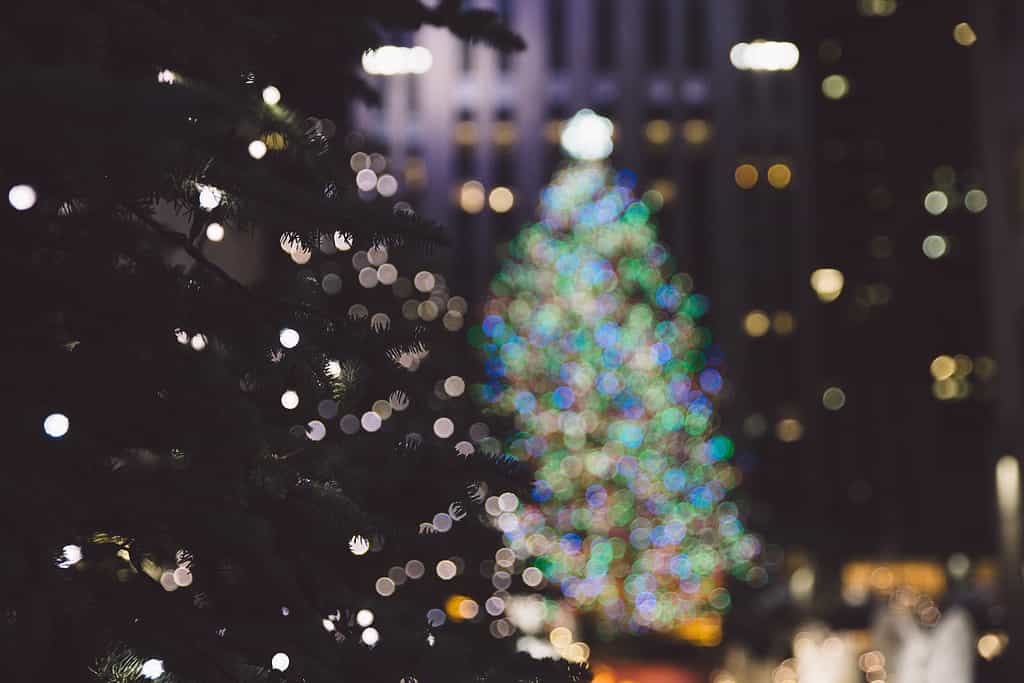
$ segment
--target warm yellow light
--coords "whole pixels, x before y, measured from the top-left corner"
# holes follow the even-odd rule
[[[714,647],[720,644],[722,639],[722,627],[721,618],[715,613],[696,617],[682,624],[678,630],[679,636],[692,644],[704,647]]]
[[[700,146],[706,144],[710,139],[712,130],[709,122],[703,119],[688,119],[682,125],[682,135],[684,140],[688,145],[695,146]]]
[[[763,310],[752,310],[746,314],[743,320],[743,328],[745,333],[752,337],[762,337],[767,333],[771,325],[768,315]]]
[[[671,140],[672,132],[672,126],[668,121],[661,119],[656,119],[648,122],[645,127],[645,137],[651,144],[658,145],[663,145],[667,143]]]
[[[930,365],[930,372],[935,380],[942,380],[947,379],[953,376],[956,369],[956,364],[955,359],[947,355],[939,355],[933,359]]]
[[[834,301],[839,298],[843,290],[845,278],[842,272],[836,269],[829,268],[817,269],[811,274],[810,283],[820,301],[827,303]]]
[[[475,145],[478,141],[478,137],[477,124],[473,121],[460,121],[455,124],[454,132],[454,136],[456,144],[464,146],[468,146]]]
[[[956,43],[962,46],[968,47],[973,45],[977,40],[977,36],[974,30],[970,24],[966,22],[961,22],[954,27],[953,33],[953,37]]]
[[[861,14],[869,16],[889,16],[895,12],[898,5],[896,0],[859,0],[859,9]]]
[[[573,634],[568,628],[562,627],[556,627],[549,633],[549,639],[552,645],[556,648],[567,648],[572,642]]]
[[[674,180],[666,178],[659,178],[652,183],[652,190],[656,192],[661,196],[663,205],[670,203],[677,197],[677,186]]]
[[[770,166],[767,173],[767,179],[770,185],[776,189],[783,189],[789,186],[792,179],[792,173],[790,167],[784,163],[780,163]]]
[[[945,212],[949,206],[949,199],[947,194],[940,190],[934,190],[927,193],[924,199],[924,206],[927,212],[932,215],[939,215]]]
[[[922,243],[922,250],[927,258],[934,260],[941,258],[948,253],[949,245],[947,239],[940,235],[933,234],[926,237]]]
[[[466,212],[472,214],[476,214],[483,210],[485,202],[485,194],[483,186],[479,181],[471,180],[463,184],[460,189],[458,200],[461,209]]]
[[[780,336],[788,336],[794,332],[796,325],[795,317],[789,311],[778,311],[772,317],[772,328],[775,333]]]
[[[757,168],[750,164],[742,164],[736,168],[735,175],[735,182],[741,189],[748,190],[754,187],[758,183],[759,175]]]
[[[776,437],[781,441],[787,443],[792,443],[798,441],[802,438],[804,430],[802,423],[797,418],[785,418],[778,421],[776,425]]]
[[[404,167],[404,179],[407,186],[411,189],[417,190],[421,189],[425,186],[427,178],[426,165],[423,159],[419,157],[408,157]]]
[[[832,74],[823,79],[821,86],[822,92],[827,98],[834,100],[838,100],[843,98],[849,94],[850,88],[850,82],[846,76],[839,74]]]
[[[494,141],[497,146],[506,147],[515,144],[518,139],[517,127],[515,123],[511,121],[499,121],[495,123],[493,133],[494,137]]]
[[[490,208],[496,213],[506,213],[514,206],[514,193],[507,187],[500,186],[495,188],[489,193],[488,200]]]
[[[985,633],[978,639],[977,648],[979,655],[986,660],[989,661],[1001,655],[1009,641],[1008,636],[1004,633]]]

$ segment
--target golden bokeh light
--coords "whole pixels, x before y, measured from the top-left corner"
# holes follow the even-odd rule
[[[514,202],[514,193],[507,187],[500,186],[492,189],[488,196],[488,202],[491,209],[496,213],[505,213],[512,209]]]
[[[707,120],[695,118],[684,121],[682,125],[682,136],[686,144],[697,147],[705,144],[710,140],[712,132],[711,124]]]
[[[737,167],[734,175],[737,186],[745,190],[751,189],[757,184],[759,177],[759,173],[756,167],[750,164],[742,164]]]
[[[956,369],[956,362],[951,356],[945,355],[939,355],[933,359],[930,365],[930,372],[935,380],[944,380],[952,377]]]
[[[953,33],[953,37],[956,43],[962,46],[967,47],[972,46],[977,40],[977,36],[972,26],[966,22],[960,22],[954,28]]]
[[[515,122],[511,121],[499,121],[495,123],[493,130],[494,142],[498,147],[505,147],[513,145],[518,141],[518,131]]]
[[[787,336],[793,333],[796,327],[796,321],[794,315],[787,311],[777,311],[772,318],[772,328],[775,333],[780,336]]]
[[[670,123],[663,119],[656,119],[648,122],[645,127],[645,137],[649,143],[656,145],[664,145],[671,141],[672,133],[672,127]]]
[[[839,74],[833,74],[824,78],[821,85],[822,92],[826,98],[833,100],[839,100],[847,96],[850,91],[850,84],[849,80],[846,76]]]
[[[456,144],[463,146],[469,146],[477,144],[479,137],[477,126],[474,121],[460,121],[455,124],[454,135]]]
[[[822,268],[812,272],[810,279],[810,284],[821,302],[828,303],[834,301],[839,298],[843,290],[845,279],[843,273],[837,269],[829,268]]]
[[[792,178],[792,172],[789,166],[783,163],[777,163],[768,168],[767,179],[770,185],[776,189],[784,189],[790,185]]]
[[[767,314],[763,310],[756,309],[747,313],[743,320],[743,330],[747,335],[755,338],[764,336],[769,330],[771,326],[771,322]]]
[[[460,208],[467,213],[474,214],[481,212],[485,204],[485,194],[483,185],[478,181],[472,180],[466,182],[460,187],[458,201]]]
[[[822,396],[822,405],[828,410],[833,411],[837,411],[843,408],[846,403],[846,394],[841,388],[832,386],[825,389]]]
[[[791,443],[799,441],[803,437],[804,429],[802,423],[797,418],[783,418],[777,422],[775,430],[776,436],[779,440],[785,443]]]

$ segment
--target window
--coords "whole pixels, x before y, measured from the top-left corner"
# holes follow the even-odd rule
[[[595,23],[595,42],[593,48],[594,52],[593,56],[596,67],[602,71],[610,71],[615,62],[615,28],[614,5],[612,0],[595,0],[596,4]]]
[[[552,70],[561,70],[565,68],[564,22],[565,6],[565,0],[548,0],[548,57],[549,65]]]
[[[708,67],[709,47],[707,36],[711,28],[704,0],[689,0],[685,18],[685,39],[684,46],[686,66],[690,69],[704,69]]]
[[[667,9],[665,0],[647,0],[647,28],[648,64],[650,68],[658,70],[666,68],[668,60],[667,27]]]

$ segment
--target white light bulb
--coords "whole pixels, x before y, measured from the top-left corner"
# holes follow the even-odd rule
[[[208,225],[206,229],[206,235],[207,239],[213,242],[218,242],[222,241],[225,235],[225,230],[220,223],[213,222]]]
[[[201,351],[205,349],[207,345],[207,339],[205,335],[200,333],[197,333],[191,337],[190,342],[189,342],[192,349],[196,351]]]
[[[271,85],[264,88],[262,92],[262,97],[265,103],[269,105],[275,105],[279,103],[281,99],[281,91],[276,87]]]
[[[376,628],[370,627],[363,631],[361,639],[367,645],[371,647],[375,646],[379,641],[379,633]]]
[[[290,661],[288,655],[282,652],[278,652],[272,658],[271,663],[272,669],[283,672],[289,667]]]
[[[280,332],[279,337],[280,343],[284,348],[291,349],[298,345],[300,339],[300,335],[296,330],[289,328],[283,328]]]
[[[157,79],[159,83],[169,84],[173,84],[176,80],[175,75],[173,72],[167,69],[164,69],[158,72]]]
[[[52,438],[60,438],[66,435],[69,429],[69,419],[63,413],[54,413],[49,415],[44,419],[43,424],[44,431],[46,435]]]
[[[262,140],[252,140],[248,146],[248,152],[251,157],[258,160],[263,158],[267,152],[267,146]]]
[[[367,609],[363,609],[358,611],[356,618],[358,625],[365,628],[371,626],[374,620],[374,616],[373,612]]]
[[[143,664],[141,670],[141,675],[145,678],[152,680],[157,679],[165,673],[163,661],[158,659],[148,659]]]
[[[293,390],[289,389],[282,393],[280,401],[282,406],[283,407],[288,410],[293,410],[299,405],[299,395]]]
[[[566,152],[574,158],[585,161],[597,161],[608,157],[612,153],[613,147],[612,135],[614,128],[610,120],[597,114],[589,109],[583,109],[576,113],[566,125],[561,135],[561,145]]]
[[[32,186],[24,184],[12,186],[8,194],[9,202],[12,207],[19,211],[25,211],[31,208],[35,205],[37,198],[36,192]]]
[[[219,189],[211,186],[199,185],[199,201],[200,207],[208,211],[215,209],[219,206],[223,198],[223,192]]]

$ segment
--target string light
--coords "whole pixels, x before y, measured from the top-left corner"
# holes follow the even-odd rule
[[[163,661],[158,659],[147,659],[142,665],[140,674],[145,678],[152,680],[158,679],[165,674]]]
[[[279,334],[279,341],[282,346],[287,349],[291,349],[297,346],[300,340],[300,335],[296,330],[289,328],[283,328]]]
[[[271,658],[271,666],[273,670],[284,672],[288,669],[290,662],[288,655],[282,652],[278,652]]]
[[[282,407],[288,410],[293,410],[299,405],[299,397],[297,392],[291,389],[288,389],[282,393],[280,400]]]
[[[248,146],[248,152],[251,157],[258,160],[264,158],[268,150],[267,145],[261,140],[252,140]]]
[[[374,621],[374,616],[373,612],[367,609],[362,609],[357,612],[356,619],[358,625],[363,628],[371,626]]]

